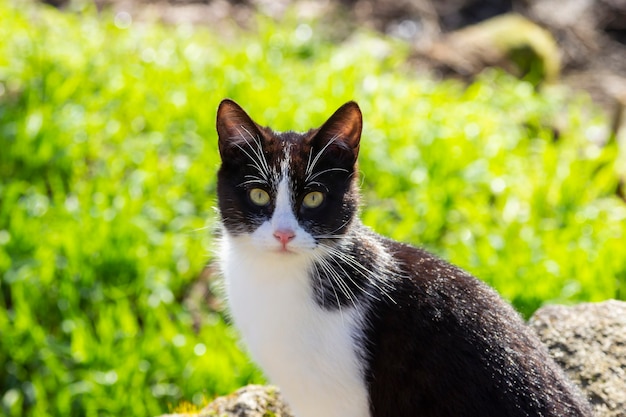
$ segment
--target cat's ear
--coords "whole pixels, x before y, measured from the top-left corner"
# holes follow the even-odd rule
[[[224,99],[220,104],[217,111],[216,126],[219,139],[218,144],[220,154],[223,160],[229,153],[229,152],[240,148],[247,143],[253,142],[260,137],[258,126],[238,104],[229,99]]]
[[[326,149],[329,153],[339,157],[343,160],[347,160],[353,163],[357,160],[362,129],[362,114],[356,102],[350,101],[339,108],[319,129],[312,140],[313,146],[319,150]]]

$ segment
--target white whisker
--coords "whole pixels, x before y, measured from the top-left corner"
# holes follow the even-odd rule
[[[270,171],[268,163],[264,153],[260,138],[256,138],[244,127],[242,127],[244,130],[257,146],[256,151],[252,146],[246,139],[246,141],[257,157],[263,168],[268,175]]]
[[[330,169],[323,170],[315,173],[315,174],[307,176],[306,182],[311,182],[316,178],[328,172],[337,171],[350,172],[346,169],[342,168],[328,168]]]
[[[314,263],[314,265],[321,267],[325,274],[331,278],[331,281],[327,284],[329,284],[333,292],[337,305],[340,314],[343,321],[343,313],[341,309],[341,303],[333,282],[336,280],[333,277],[334,271],[323,256],[318,256],[320,257],[316,257],[317,262]],[[323,289],[324,285],[324,281],[320,274],[318,269],[318,273],[317,277],[320,284]],[[322,295],[322,302],[324,302],[324,298]]]
[[[252,163],[248,165],[256,169],[262,177],[269,181],[269,175],[263,171],[262,167],[259,164],[257,160],[240,145],[236,143],[235,146],[241,150],[252,162]]]
[[[238,184],[238,187],[244,187],[253,184],[257,184],[263,186],[269,186],[269,185],[265,180],[258,178],[253,178]]]
[[[340,136],[336,135],[328,141],[328,143],[317,153],[312,162],[311,162],[309,157],[309,160],[310,164],[307,164],[305,171],[306,176],[305,181],[307,183],[316,165],[324,152],[330,145],[336,141],[339,137]]]
[[[270,182],[270,170],[266,159],[262,149],[262,145],[260,139],[253,136],[246,128],[242,126],[243,131],[247,134],[248,137],[238,130],[240,137],[243,139],[250,150],[250,152],[236,142],[235,146],[243,152],[248,157],[251,162],[249,166],[256,169],[261,177],[268,183]],[[250,140],[257,146],[255,148],[250,141]]]
[[[348,219],[335,229],[327,234],[323,235],[316,235],[312,237],[317,238],[336,238],[345,237],[345,235],[340,235],[335,233],[348,225],[352,220],[352,218],[348,218]]]
[[[366,267],[353,256],[348,253],[330,245],[320,244],[330,255],[340,261],[342,261],[354,269],[354,271],[363,277],[369,285],[377,289],[381,295],[387,297],[390,301],[395,302],[388,292],[395,287],[393,285],[388,279],[382,279],[386,276],[390,278],[397,275],[383,268],[377,271],[375,270],[371,270]],[[362,291],[372,298],[379,300],[380,298],[357,286]]]

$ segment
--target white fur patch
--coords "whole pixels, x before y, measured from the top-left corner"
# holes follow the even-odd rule
[[[270,224],[273,229],[273,231],[283,229],[291,229],[295,231],[299,226],[297,220],[294,215],[292,209],[291,195],[289,187],[288,177],[285,176],[279,183],[277,189],[275,208]],[[306,234],[303,230],[295,236]]]
[[[370,416],[367,390],[363,375],[363,362],[360,358],[361,351],[356,341],[361,334],[363,312],[361,307],[343,307],[337,310],[325,310],[316,303],[309,274],[315,249],[314,239],[299,226],[292,212],[288,194],[288,184],[285,176],[280,183],[274,216],[250,235],[231,236],[225,229],[221,245],[221,267],[226,279],[226,289],[232,316],[253,358],[263,369],[271,381],[280,387],[297,417],[366,417]],[[291,226],[295,233],[294,239],[288,243],[286,252],[273,235],[276,227]]]

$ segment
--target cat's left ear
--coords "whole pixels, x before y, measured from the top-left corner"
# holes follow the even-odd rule
[[[330,153],[340,157],[342,160],[350,160],[353,164],[357,160],[359,149],[362,130],[362,114],[359,107],[356,102],[350,101],[342,106],[325,122],[312,139],[312,143],[314,147],[320,150],[325,149]]]

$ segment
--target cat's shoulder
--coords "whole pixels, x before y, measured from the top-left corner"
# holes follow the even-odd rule
[[[454,299],[455,303],[486,307],[487,305],[502,304],[495,291],[485,283],[468,272],[425,249],[401,242],[370,232],[374,235],[377,242],[389,258],[394,277],[396,297],[407,299],[419,298],[427,303],[432,302],[444,302]]]
[[[376,240],[384,250],[388,254],[393,258],[396,268],[404,275],[410,278],[448,278],[474,281],[476,278],[464,270],[452,264],[428,250],[424,248],[415,246],[411,244],[397,241],[371,232],[376,236]]]

